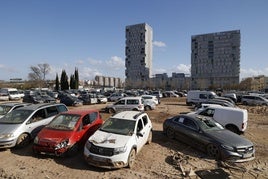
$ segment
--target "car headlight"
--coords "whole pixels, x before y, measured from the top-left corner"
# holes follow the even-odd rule
[[[127,147],[125,145],[124,147],[114,148],[114,154],[118,154],[126,152]]]
[[[85,145],[85,146],[89,151],[92,145],[90,141],[87,141]]]
[[[34,139],[34,144],[38,144],[39,140],[38,136],[37,135]]]
[[[226,145],[222,145],[224,144],[220,145],[225,149],[230,151],[234,151],[234,148],[230,146]]]
[[[14,137],[14,134],[12,133],[3,133],[5,134],[0,134],[0,139],[4,139]]]
[[[67,147],[69,141],[67,140],[65,140],[61,142],[55,146],[55,150],[56,150]]]

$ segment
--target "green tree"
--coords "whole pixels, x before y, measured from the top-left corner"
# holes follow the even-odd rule
[[[57,92],[60,88],[59,87],[59,80],[58,73],[56,74],[55,85],[55,89]]]
[[[76,76],[72,75],[70,77],[70,89],[76,89],[76,84],[75,77]]]
[[[68,77],[65,70],[62,70],[60,83],[61,85],[61,90],[68,90],[69,88]]]
[[[78,68],[75,68],[74,79],[75,77],[75,89],[78,89],[79,87],[79,77]]]

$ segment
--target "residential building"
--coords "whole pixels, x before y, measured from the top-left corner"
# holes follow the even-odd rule
[[[125,69],[126,80],[125,80],[127,89],[128,88],[135,88],[146,87],[147,84],[152,75],[152,47],[153,33],[152,29],[149,25],[145,23],[141,23],[141,24],[126,26],[125,32],[126,34],[126,42],[125,53],[126,57],[125,62],[126,71]]]
[[[222,88],[231,87],[239,84],[240,62],[240,30],[232,30],[234,31],[229,31],[198,35],[191,36],[191,88],[194,89]]]

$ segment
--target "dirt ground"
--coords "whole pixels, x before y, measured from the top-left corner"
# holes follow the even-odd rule
[[[104,178],[161,178],[200,178],[201,174],[205,179],[214,178],[261,178],[268,178],[268,107],[255,107],[239,106],[247,109],[249,113],[248,129],[243,136],[249,139],[255,144],[256,154],[256,158],[252,161],[241,163],[228,163],[218,162],[209,158],[205,154],[178,141],[169,139],[162,133],[162,123],[166,118],[182,112],[192,111],[191,107],[185,105],[185,98],[166,98],[161,101],[156,110],[150,111],[148,113],[153,123],[153,141],[150,145],[146,145],[137,156],[135,165],[133,169],[124,168],[115,170],[102,169],[90,166],[86,163],[83,157],[83,149],[74,157],[62,158],[47,156],[34,156],[31,149],[32,145],[22,149],[0,149],[0,178],[6,178],[10,179],[21,178],[25,178],[29,179],[34,178],[44,179],[59,178]],[[94,108],[99,109],[103,108],[105,104],[99,105],[86,105],[82,108]],[[107,119],[110,115],[106,113],[102,113],[103,119]]]

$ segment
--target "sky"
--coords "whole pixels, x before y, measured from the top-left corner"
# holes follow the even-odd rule
[[[240,30],[241,36],[240,80],[247,77],[262,75],[268,76],[268,27],[268,0],[226,0],[222,1],[217,0],[128,0],[5,0],[0,0],[0,80],[9,80],[15,78],[20,78],[27,81],[31,66],[47,63],[51,68],[45,79],[54,80],[64,69],[69,77],[78,69],[80,80],[93,80],[96,75],[125,78],[125,26],[142,23],[146,23],[153,28],[153,74],[166,73],[171,76],[172,72],[190,74],[191,60],[191,36],[210,33],[234,30]]]

